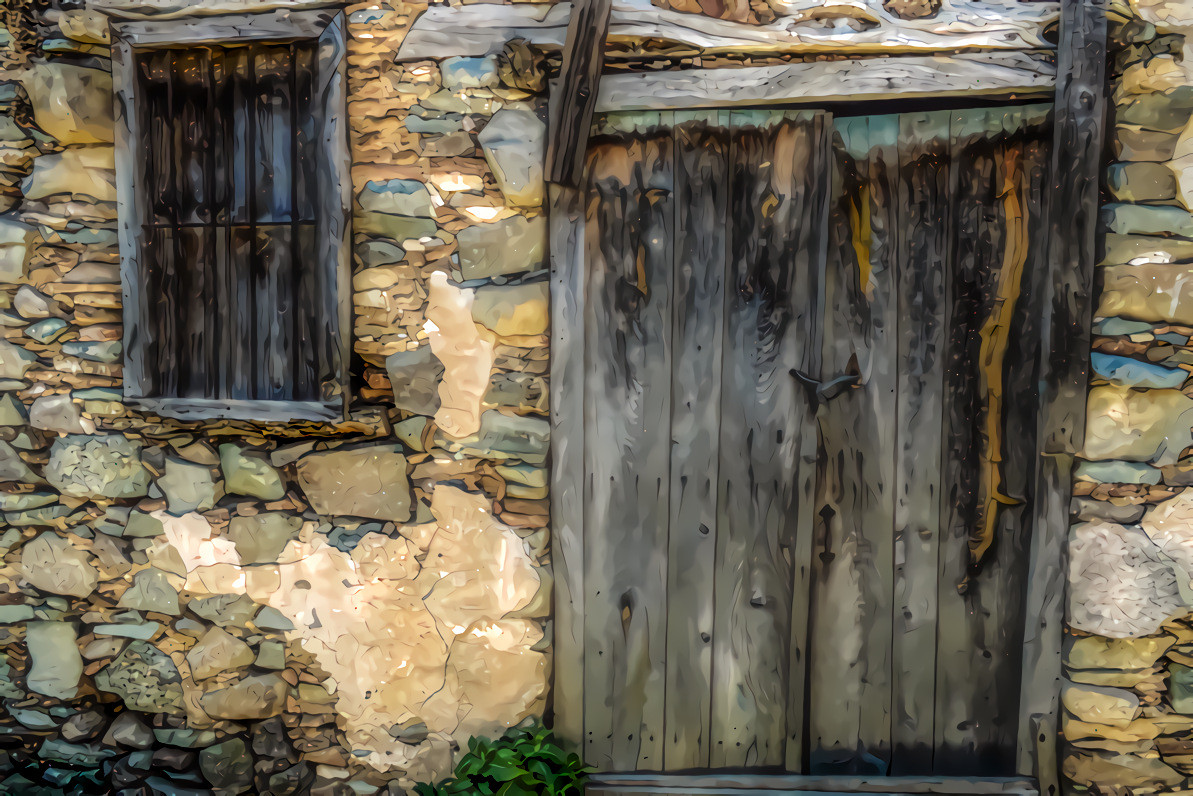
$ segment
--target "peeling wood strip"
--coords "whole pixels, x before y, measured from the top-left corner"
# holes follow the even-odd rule
[[[1054,769],[1062,645],[1071,473],[1074,455],[1083,448],[1090,347],[1090,325],[1098,216],[1098,189],[1105,138],[1107,13],[1105,0],[1062,0],[1054,140],[1051,170],[1053,187],[1046,213],[1049,227],[1048,269],[1034,286],[1037,303],[1034,308],[1044,323],[1039,356],[1039,380],[1042,385],[1038,449],[1041,453],[1034,493],[1033,530],[1023,653],[1023,677],[1017,770],[1039,778],[1042,792],[1051,795],[1059,792],[1059,772]],[[1052,730],[1040,738],[1039,727]]]
[[[285,41],[318,38],[337,16],[337,11],[333,9],[281,12],[270,14],[228,14],[213,18],[196,17],[187,19],[116,21],[112,23],[113,33],[136,48],[192,46],[208,43],[225,43],[232,40],[245,41]]]
[[[604,59],[604,45],[609,23],[611,0],[576,0],[573,4],[559,80],[553,84],[549,100],[549,122],[546,160],[548,181],[573,186],[578,185],[584,163],[594,108],[597,102]]]
[[[597,108],[601,112],[628,110],[658,110],[699,107],[764,105],[797,101],[811,103],[962,95],[976,97],[1038,95],[1049,95],[1055,86],[1055,67],[1044,58],[1019,51],[943,56],[907,56],[798,63],[755,67],[701,69],[608,75],[602,78]]]
[[[610,40],[652,39],[713,53],[859,53],[954,52],[967,49],[1052,49],[1043,32],[1059,18],[1057,2],[1024,3],[1013,0],[989,0],[945,5],[947,10],[930,19],[900,20],[873,2],[867,10],[870,21],[861,25],[827,25],[813,13],[792,12],[765,26],[739,23],[652,6],[648,0],[616,0],[613,4],[609,33]],[[564,47],[570,3],[552,5],[532,4],[509,6],[482,4],[430,7],[415,21],[399,49],[397,60],[496,54],[511,38],[523,38],[544,49],[555,50]],[[844,22],[856,14],[852,9],[836,16]]]
[[[551,339],[550,383],[551,457],[552,478],[550,491],[552,540],[551,561],[554,584],[554,677],[552,691],[555,732],[578,746],[583,738],[584,580],[584,401],[586,372],[584,365],[585,280],[583,201],[577,189],[549,186]]]

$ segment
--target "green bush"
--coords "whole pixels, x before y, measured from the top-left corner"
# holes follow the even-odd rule
[[[512,728],[497,740],[473,738],[469,740],[469,749],[455,767],[454,776],[438,784],[419,784],[415,789],[419,796],[574,796],[581,796],[588,769],[577,754],[566,751],[550,730],[538,724],[522,728]]]

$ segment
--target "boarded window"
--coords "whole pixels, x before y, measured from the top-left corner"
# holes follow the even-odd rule
[[[344,233],[338,173],[332,161],[345,130],[331,122],[336,112],[335,68],[318,38],[284,41],[207,43],[201,46],[130,48],[131,98],[128,144],[139,179],[133,181],[128,223],[134,226],[126,259],[126,286],[142,298],[134,307],[126,338],[130,370],[126,393],[156,409],[183,415],[198,408],[209,414],[257,416],[328,416],[341,402],[342,360],[338,295]]]

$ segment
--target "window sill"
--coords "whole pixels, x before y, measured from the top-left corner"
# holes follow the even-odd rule
[[[198,399],[176,398],[140,398],[125,396],[125,404],[140,410],[175,419],[197,421],[220,420],[244,420],[262,422],[328,421],[333,422],[343,419],[344,411],[342,401],[321,402],[311,401]]]

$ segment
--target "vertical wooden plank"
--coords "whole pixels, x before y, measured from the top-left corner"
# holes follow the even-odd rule
[[[1056,753],[1070,492],[1073,457],[1083,448],[1090,345],[1093,279],[1098,234],[1099,188],[1105,139],[1107,15],[1105,0],[1062,0],[1055,106],[1056,116],[1050,167],[1050,194],[1046,211],[1048,232],[1046,268],[1041,268],[1033,315],[1042,319],[1038,375],[1040,395],[1037,449],[1041,452],[1034,491],[1033,519],[1023,652],[1023,680],[1016,770],[1037,777],[1044,796],[1060,793]]]
[[[941,560],[937,772],[949,774],[1006,775],[1013,771],[1017,731],[1024,579],[1028,542],[1027,502],[1034,457],[1032,410],[1016,397],[1032,394],[1036,321],[1028,312],[1027,280],[1032,263],[1042,268],[1039,248],[1042,128],[1040,108],[1028,107],[961,113],[955,118],[953,168],[957,190],[956,258],[951,303],[945,481],[949,494],[942,511],[948,532]]]
[[[709,726],[712,689],[713,583],[716,544],[721,375],[715,364],[722,360],[722,329],[728,234],[729,151],[728,112],[707,111],[675,114],[676,211],[672,351],[670,526],[667,585],[668,590],[665,767],[670,770],[709,766]]]
[[[938,550],[939,546],[945,279],[949,250],[949,111],[907,113],[900,118],[900,170],[896,205],[902,234],[897,247],[898,384],[894,524],[894,623],[892,651],[891,775],[923,775],[931,772],[934,722]]]
[[[554,581],[553,729],[562,737],[580,746],[584,740],[584,649],[585,631],[584,586],[585,426],[584,411],[587,377],[585,365],[586,281],[584,199],[580,190],[552,185],[548,187],[549,217],[551,332],[550,392],[552,569]]]
[[[985,639],[977,637],[980,588],[966,588],[969,571],[969,534],[978,522],[979,463],[982,443],[979,424],[985,413],[978,382],[981,323],[989,309],[989,283],[995,275],[1004,243],[1002,225],[993,214],[998,187],[993,153],[995,136],[1002,132],[997,109],[978,109],[954,112],[952,124],[951,191],[954,197],[953,260],[949,285],[948,337],[946,342],[945,407],[943,458],[942,548],[939,560],[938,599],[939,624],[936,675],[936,770],[949,771],[976,763],[975,724],[989,718],[975,713],[974,655],[985,654]]]
[[[586,354],[588,373],[585,407],[588,495],[585,517],[585,599],[586,619],[585,712],[586,760],[602,769],[658,769],[663,765],[667,542],[669,498],[671,280],[674,223],[672,138],[668,130],[670,113],[603,144],[592,171],[586,237],[590,273]]]
[[[795,501],[804,434],[813,434],[807,396],[790,373],[814,365],[809,353],[810,317],[798,311],[817,290],[813,280],[821,231],[816,209],[822,205],[827,186],[827,153],[822,145],[824,114],[732,113],[731,248],[725,312],[715,590],[711,766],[782,766],[786,761],[794,566],[800,515]]]
[[[549,129],[546,163],[548,179],[553,183],[570,186],[577,185],[581,177],[593,114],[596,106],[604,60],[604,51],[612,5],[611,0],[576,0],[572,5],[559,79],[551,92],[549,103]]]
[[[893,518],[895,487],[896,336],[895,255],[898,234],[894,190],[897,177],[898,117],[878,116],[839,121],[841,198],[834,210],[833,235],[826,281],[827,320],[823,371],[826,382],[850,373],[860,377],[859,388],[846,390],[822,408],[823,447],[813,601],[810,723],[810,773],[887,773],[890,753],[891,662],[893,575]]]

